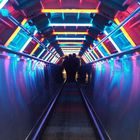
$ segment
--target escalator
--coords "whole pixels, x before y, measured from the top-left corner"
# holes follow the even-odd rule
[[[45,140],[98,140],[99,138],[97,131],[95,127],[92,123],[92,121],[91,121],[87,111],[80,92],[78,87],[76,83],[66,83],[61,93],[49,118],[46,124],[43,132],[40,138],[38,139]]]

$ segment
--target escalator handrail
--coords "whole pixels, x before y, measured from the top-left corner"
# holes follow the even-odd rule
[[[101,140],[111,140],[111,137],[110,139],[109,135],[103,126],[98,116],[97,115],[97,114],[93,108],[90,102],[86,96],[87,95],[84,95],[83,91],[81,89],[79,84],[77,82],[77,85],[79,88],[81,95],[88,110],[90,116],[96,127]]]
[[[52,101],[50,103],[48,108],[48,104],[47,107],[47,111],[45,107],[45,112],[44,110],[41,116],[38,120],[34,127],[33,127],[28,135],[25,139],[26,140],[31,140],[29,139],[36,140],[39,138],[39,137],[43,128],[45,123],[49,116],[51,111],[52,111],[53,108],[60,95],[61,94],[64,87],[66,83],[66,81],[65,81],[62,86],[58,93]]]
[[[140,46],[137,46],[128,50],[123,51],[119,53],[112,54],[108,56],[104,57],[94,61],[95,62],[91,62],[85,65],[92,64],[102,61],[116,57],[122,57],[124,55],[134,53],[138,51],[140,51]]]
[[[41,59],[35,57],[27,54],[25,53],[18,52],[7,48],[1,45],[0,46],[0,51],[6,51],[4,52],[15,54],[21,57],[22,56],[32,59],[42,62],[46,63],[47,64],[53,64],[51,63],[50,63]]]

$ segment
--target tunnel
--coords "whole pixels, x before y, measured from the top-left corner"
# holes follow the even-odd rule
[[[0,140],[140,140],[140,0],[0,0]]]

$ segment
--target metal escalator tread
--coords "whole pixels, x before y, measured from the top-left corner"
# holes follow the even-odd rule
[[[76,83],[67,83],[64,88],[59,98],[53,113],[50,120],[49,121],[42,136],[41,140],[97,140],[97,134],[96,134],[92,124],[91,123],[85,107],[83,103],[83,101]]]

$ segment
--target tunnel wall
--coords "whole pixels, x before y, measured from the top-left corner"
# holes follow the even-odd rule
[[[42,64],[30,59],[24,58],[19,58],[18,56],[10,54],[0,54],[0,139],[7,140],[24,140],[37,121],[38,119],[41,115],[45,108],[54,97],[60,88],[60,84],[55,84],[55,83],[52,77],[51,70],[51,65],[46,66],[42,62]],[[44,69],[44,66],[45,66],[45,71]]]
[[[107,60],[104,62],[99,62],[95,64],[92,66],[92,70],[93,76],[91,82],[88,86],[82,88],[85,90],[85,94],[88,95],[89,99],[91,102],[97,114],[97,115],[100,119],[102,124],[109,134],[112,140],[136,140],[140,139],[140,56],[138,55],[132,56],[128,56],[128,58],[125,54],[122,58],[118,58]]]

